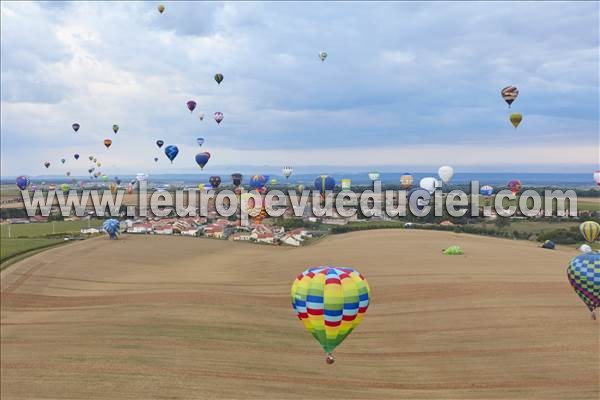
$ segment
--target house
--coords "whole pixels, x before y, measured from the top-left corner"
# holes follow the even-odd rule
[[[235,241],[250,241],[252,238],[250,234],[246,232],[236,232],[238,233],[234,233],[228,237],[230,238],[228,239]]]
[[[293,235],[289,233],[281,237],[280,242],[283,244],[294,246],[300,246],[301,244],[301,238],[300,240]]]
[[[180,233],[181,235],[186,236],[197,236],[198,234],[198,229],[196,228],[187,228],[189,229],[181,230]]]
[[[220,239],[223,238],[224,232],[224,228],[216,224],[210,224],[205,227],[203,233],[204,231],[204,236],[214,238]]]
[[[46,216],[36,215],[29,218],[29,221],[33,223],[37,223],[48,222],[48,217]]]
[[[80,233],[85,234],[95,234],[100,233],[100,230],[96,228],[82,228],[80,231]]]
[[[159,225],[154,227],[154,233],[160,235],[172,235],[173,233],[173,227],[170,225]]]
[[[267,233],[258,233],[256,237],[256,242],[272,244],[274,243],[274,237],[273,233],[269,232]]]
[[[127,232],[130,233],[143,233],[143,234],[147,233],[151,233],[153,229],[152,225],[148,223],[142,223],[139,222],[131,224],[131,227],[127,227]]]
[[[455,224],[448,220],[444,220],[439,223],[440,226],[455,226]]]

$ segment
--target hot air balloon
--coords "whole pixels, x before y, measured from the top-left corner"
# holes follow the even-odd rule
[[[542,248],[547,249],[554,250],[556,246],[555,242],[551,240],[546,240],[541,246]]]
[[[189,100],[186,104],[189,111],[192,113],[196,107],[197,103],[195,101],[191,100]]]
[[[278,181],[276,178],[271,178],[270,183],[273,186],[277,185]]]
[[[50,164],[50,162],[46,161],[45,163],[44,161],[44,166],[47,168],[49,168]]]
[[[265,186],[266,183],[268,178],[262,175],[254,175],[250,178],[250,182],[249,184],[252,189],[259,189]]]
[[[224,117],[223,113],[221,112],[215,112],[214,114],[214,118],[217,123],[220,124]]]
[[[159,158],[158,160],[158,157],[154,157],[154,161],[157,162],[158,162]]]
[[[282,169],[282,175],[287,179],[291,176],[293,172],[293,168],[289,166],[284,166]]]
[[[306,328],[320,344],[327,354],[326,362],[330,364],[334,362],[332,353],[353,330],[361,323],[370,303],[371,293],[367,280],[357,271],[351,268],[344,267],[322,266],[323,267],[310,268],[298,275],[292,285],[291,292],[292,307]]]
[[[78,156],[80,155],[76,153],[77,154],[74,154],[75,161],[76,160],[78,160],[80,156]]]
[[[522,114],[520,113],[512,113],[514,114],[510,114],[510,118],[509,118],[511,123],[514,127],[515,129],[518,127],[522,120]]]
[[[66,160],[67,159],[63,158],[60,160],[63,165],[66,161]]]
[[[304,191],[305,187],[303,184],[298,184],[296,188],[296,191],[300,193],[302,193]]]
[[[592,248],[587,244],[582,244],[579,248],[579,250],[583,253],[588,253],[592,252]]]
[[[62,192],[68,192],[70,189],[70,185],[66,183],[64,183],[60,185],[60,188]]]
[[[318,55],[322,62],[324,62],[328,55],[327,52],[323,51],[319,52],[319,55]]]
[[[203,137],[198,137],[197,140],[198,145],[201,146],[203,145],[204,141],[205,141]]]
[[[243,175],[239,173],[232,173],[231,176],[233,184],[233,185],[237,187],[241,185],[243,179]]]
[[[72,128],[76,133],[80,128],[80,124],[78,123],[74,123],[72,124]]]
[[[215,74],[214,78],[216,82],[220,85],[220,84],[223,80],[224,78],[222,74],[220,73],[216,73],[218,74]]]
[[[91,155],[87,157],[89,158],[88,159],[91,161],[93,160],[93,156]]]
[[[481,195],[485,198],[489,198],[493,193],[493,187],[489,185],[485,185],[480,188],[480,195]]]
[[[517,179],[512,179],[514,180],[510,180],[507,184],[508,189],[515,195],[519,192],[522,186],[522,185],[521,181]]]
[[[341,187],[343,191],[351,190],[351,180],[349,179],[342,179],[341,182]]]
[[[97,158],[95,156],[92,161],[95,163],[97,162]]]
[[[450,181],[454,174],[454,171],[452,167],[445,165],[447,166],[443,166],[438,169],[438,176],[441,178],[442,182],[446,184]]]
[[[508,87],[504,87],[501,91],[501,94],[502,98],[506,101],[509,107],[509,109],[511,105],[517,97],[519,93],[518,88],[515,86],[506,86]]]
[[[374,182],[380,179],[380,175],[379,172],[375,171],[371,171],[373,172],[369,172],[368,175],[369,179]]]
[[[107,182],[109,180],[109,176],[106,175],[102,175],[101,177],[102,181]]]
[[[165,148],[165,153],[167,157],[171,162],[171,164],[178,154],[179,151],[177,147],[178,146],[170,145]]]
[[[71,174],[70,170],[69,172],[68,170],[66,173],[66,176],[70,176]]]
[[[163,13],[165,9],[164,5],[160,4],[157,8],[160,14],[162,14]]]
[[[101,167],[103,165],[99,162],[96,163],[97,167]]]
[[[120,185],[122,181],[119,177],[115,177],[114,179],[117,185]]]
[[[404,173],[400,178],[400,184],[403,189],[407,189],[411,188],[413,181],[413,176],[408,173]]]
[[[119,129],[119,125],[115,124],[112,126],[113,132],[116,134],[117,133]]]
[[[600,279],[597,278],[600,276],[600,253],[596,252],[591,252],[578,255],[571,260],[567,268],[567,275],[570,283],[576,293],[588,308],[592,314],[592,318],[596,320],[595,309],[600,306]]]
[[[164,142],[163,140],[157,140],[156,142],[156,146],[157,145],[159,149],[163,146]]]
[[[20,176],[16,178],[16,186],[21,190],[26,190],[27,188],[30,184],[30,179],[26,176]]]
[[[111,145],[112,143],[112,140],[108,139],[105,139],[103,142],[107,150]]]
[[[137,173],[136,176],[135,181],[139,184],[140,182],[144,182],[147,181],[148,177],[149,177],[148,174],[144,173]]]
[[[443,250],[443,254],[448,255],[463,255],[464,253],[461,247],[456,245],[453,245]]]
[[[586,242],[593,243],[599,237],[600,233],[600,224],[594,221],[586,221],[580,224],[579,229]]]
[[[94,168],[89,168],[88,170],[88,174],[89,172],[90,174],[96,169]]]
[[[203,114],[205,113],[200,113],[199,112],[198,117],[200,120],[201,121],[203,120],[205,115]]]
[[[594,171],[593,178],[597,186],[600,186],[600,170]]]
[[[195,156],[195,160],[202,170],[210,159],[211,155],[209,152],[201,152],[203,153],[199,153]]]
[[[321,175],[316,178],[314,182],[315,189],[319,191],[323,197],[324,197],[327,191],[332,191],[335,187],[335,182],[334,178],[328,175]]]
[[[134,187],[131,183],[129,184],[128,185],[126,190],[128,194],[131,194],[133,192],[134,188]]]
[[[421,179],[419,183],[419,187],[429,192],[429,194],[433,194],[438,186],[438,180],[433,177],[426,177]]]
[[[215,187],[215,189],[219,187],[221,182],[221,178],[218,176],[212,176],[209,178],[209,182],[214,189]]]
[[[118,220],[114,219],[110,218],[112,219],[105,220],[102,226],[102,230],[106,232],[109,236],[109,239],[113,240],[117,239],[120,229],[120,223]]]
[[[203,191],[205,189],[205,185],[203,184],[198,184],[197,187],[200,191]]]

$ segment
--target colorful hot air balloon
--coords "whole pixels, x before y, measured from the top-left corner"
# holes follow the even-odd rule
[[[187,107],[190,112],[192,113],[196,107],[197,103],[195,101],[191,100],[189,100],[186,104]]]
[[[600,233],[600,224],[594,221],[586,221],[580,224],[579,229],[586,242],[593,243],[599,237]]]
[[[522,186],[522,185],[521,181],[517,179],[512,179],[514,180],[510,180],[507,184],[508,189],[515,195],[519,192]]]
[[[450,181],[454,174],[454,172],[453,167],[445,165],[447,166],[443,166],[438,169],[438,175],[442,181],[442,182],[446,184]]]
[[[80,124],[78,123],[74,123],[72,124],[72,128],[76,133],[80,128]]]
[[[78,156],[80,155],[76,153],[77,154],[74,154],[75,161],[76,160],[78,160],[80,156]]]
[[[400,178],[400,182],[401,188],[406,189],[410,189],[412,185],[413,181],[413,176],[408,173],[404,173]]]
[[[380,179],[380,176],[379,172],[375,171],[373,171],[368,173],[368,176],[371,181],[376,181]]]
[[[66,183],[64,183],[60,185],[60,188],[62,192],[68,192],[70,189],[70,185]]]
[[[44,166],[47,168],[49,168],[50,164],[50,162],[46,161],[45,163],[44,161]]]
[[[328,175],[321,175],[316,178],[314,182],[315,189],[319,191],[323,197],[326,193],[328,191],[332,191],[335,187],[335,182],[334,178]]]
[[[349,179],[342,179],[341,182],[341,187],[343,191],[351,190],[351,180]]]
[[[220,124],[224,117],[223,113],[221,112],[215,112],[214,114],[214,118],[217,123]]]
[[[116,134],[117,133],[119,129],[119,125],[115,124],[112,126],[113,132]]]
[[[218,176],[212,176],[209,178],[209,182],[214,189],[215,187],[215,189],[219,187],[221,182],[221,178]]]
[[[597,186],[600,186],[600,170],[594,171],[593,178]]]
[[[512,113],[514,114],[510,114],[510,118],[509,118],[511,123],[514,127],[515,129],[518,127],[522,120],[522,114],[520,113]]]
[[[509,107],[509,109],[511,105],[517,97],[519,93],[518,88],[515,86],[506,86],[508,87],[504,87],[501,91],[501,95],[504,100],[505,100]]]
[[[178,146],[170,145],[166,147],[164,151],[167,157],[171,162],[171,164],[178,154],[179,151],[177,147]]]
[[[195,156],[195,160],[202,170],[208,162],[211,156],[209,152],[201,152],[203,153],[199,153]]]
[[[322,51],[320,52],[319,53],[319,58],[320,58],[322,62],[324,62],[328,55],[327,52],[323,51]]]
[[[480,196],[481,194],[484,198],[488,198],[492,196],[494,190],[492,186],[488,185],[485,185],[480,188]]]
[[[262,175],[253,175],[250,179],[250,187],[253,189],[260,189],[265,186],[266,183],[268,178]]]
[[[27,188],[30,184],[30,179],[26,176],[20,176],[16,178],[16,186],[21,190],[26,190]]]
[[[109,239],[113,240],[117,239],[120,229],[120,223],[118,220],[114,219],[110,218],[112,219],[105,220],[102,226],[102,230],[103,230],[109,235]]]
[[[567,268],[567,275],[570,283],[576,293],[586,305],[592,314],[592,318],[596,318],[594,310],[600,306],[600,253],[596,252],[591,252],[578,255],[571,260]]]
[[[320,344],[327,354],[326,363],[330,364],[334,362],[332,353],[342,342],[361,322],[368,308],[371,298],[371,292],[367,280],[357,271],[351,268],[344,267],[322,266],[323,267],[310,268],[298,275],[292,285],[291,292],[292,307],[306,328]]]
[[[203,137],[198,137],[197,140],[198,145],[201,146],[203,145],[204,141],[205,141]]]
[[[163,140],[158,140],[157,139],[156,144],[158,147],[159,148],[161,148],[163,146],[164,142]]]
[[[233,184],[233,185],[237,187],[241,185],[243,179],[243,175],[239,173],[232,173],[231,176]]]
[[[284,166],[282,169],[282,175],[287,179],[291,176],[293,172],[293,168],[289,166]]]
[[[163,13],[165,9],[164,5],[160,4],[157,8],[160,14],[162,14]]]
[[[63,165],[66,161],[66,160],[67,159],[63,158],[60,160]]]
[[[214,78],[216,82],[220,85],[221,82],[223,81],[224,77],[221,73],[216,73],[218,74],[215,74]]]
[[[108,139],[105,139],[103,142],[107,150],[111,145],[112,143],[112,140]]]

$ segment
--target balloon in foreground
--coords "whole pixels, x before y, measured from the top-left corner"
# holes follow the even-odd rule
[[[162,14],[163,13],[165,9],[164,5],[160,4],[157,8],[160,14]]]
[[[429,194],[434,194],[435,190],[438,185],[437,179],[433,177],[426,177],[421,179],[419,183],[419,187],[429,192]]]
[[[109,139],[105,139],[103,142],[105,146],[107,149],[111,146],[112,142],[113,141]]]
[[[328,175],[321,175],[315,179],[314,184],[315,188],[322,194],[320,195],[324,195],[326,191],[332,191],[335,187],[335,182],[334,178]]]
[[[522,184],[520,180],[516,179],[512,180],[510,180],[507,184],[508,189],[515,195],[519,192],[522,186]]]
[[[72,128],[76,133],[80,128],[80,124],[78,123],[74,123],[72,124]]]
[[[328,55],[327,52],[323,51],[322,50],[319,54],[319,58],[320,58],[322,62],[324,62]]]
[[[218,176],[211,176],[209,179],[209,183],[211,184],[214,189],[215,187],[215,189],[219,187],[221,182],[221,178]]]
[[[171,164],[178,154],[179,151],[177,147],[173,145],[169,145],[164,150],[167,157],[171,162]]]
[[[158,147],[159,148],[160,148],[164,145],[164,141],[162,140],[158,140],[157,139],[156,144]]]
[[[117,133],[119,129],[119,125],[114,124],[112,127],[113,130],[115,134]]]
[[[232,181],[234,186],[236,186],[236,187],[241,185],[243,179],[243,175],[240,173],[235,173],[231,174]]]
[[[368,173],[368,176],[371,181],[376,181],[380,179],[380,176],[379,172],[375,171],[373,171]]]
[[[501,91],[501,95],[502,97],[510,107],[510,106],[514,101],[517,97],[519,93],[518,88],[515,86],[506,86],[508,87],[504,87]]]
[[[78,160],[80,156],[78,156],[80,155],[76,153],[77,154],[74,154],[75,161],[76,160]]]
[[[546,240],[542,245],[541,247],[545,249],[554,250],[556,246],[555,242],[551,240]]]
[[[282,169],[282,175],[287,179],[291,176],[293,172],[293,168],[289,166],[284,166]]]
[[[190,112],[194,112],[193,111],[196,107],[197,103],[195,101],[191,100],[186,103],[187,107]]]
[[[218,74],[215,74],[214,78],[216,82],[220,85],[221,82],[223,81],[224,77],[221,73],[216,73]]]
[[[320,344],[327,354],[327,363],[333,363],[333,351],[361,322],[368,308],[371,297],[370,288],[366,279],[356,270],[344,267],[322,266],[324,267],[310,268],[298,275],[292,285],[291,292],[292,306],[297,316],[303,323],[306,329]]]
[[[593,243],[599,237],[600,233],[600,224],[594,221],[586,221],[580,224],[579,229],[586,242]]]
[[[401,188],[406,189],[412,188],[411,187],[413,183],[413,176],[408,173],[404,173],[400,178],[400,184]]]
[[[201,146],[202,146],[205,140],[203,139],[205,138],[199,137],[198,136],[197,141],[198,145]]]
[[[570,283],[576,293],[592,313],[592,316],[595,320],[595,309],[600,306],[600,253],[596,252],[581,254],[573,258],[570,262],[567,268],[567,275]]]
[[[593,177],[594,181],[598,187],[599,185],[600,187],[600,170],[598,170],[594,172]]]
[[[512,125],[513,125],[515,129],[518,127],[522,120],[522,114],[520,113],[514,113],[510,115],[510,121]]]
[[[104,222],[102,226],[102,230],[103,230],[108,234],[110,239],[117,239],[120,229],[120,222],[117,220],[112,218],[105,221]]]
[[[20,190],[24,190],[28,187],[30,183],[30,179],[26,176],[20,176],[16,178],[16,185]]]
[[[44,166],[47,168],[49,168],[50,164],[50,162],[46,162],[48,161],[44,162]]]
[[[221,112],[215,112],[214,114],[214,118],[217,123],[220,124],[224,117],[223,113]]]
[[[201,152],[203,153],[199,153],[195,156],[195,160],[200,167],[202,169],[203,169],[209,160],[211,156],[209,152]]]
[[[486,198],[489,198],[493,193],[493,187],[489,185],[485,185],[480,188],[480,195],[481,195]]]
[[[441,180],[446,184],[450,181],[454,174],[454,172],[453,167],[445,165],[447,166],[443,166],[438,169],[438,174]]]

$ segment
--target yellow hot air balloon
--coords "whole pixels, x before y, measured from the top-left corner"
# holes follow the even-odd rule
[[[510,121],[514,127],[516,129],[519,125],[521,123],[522,119],[523,118],[521,113],[512,113],[514,114],[510,114]]]
[[[592,243],[599,237],[600,233],[600,224],[594,221],[586,221],[581,223],[579,227],[581,233],[584,238],[587,242]]]
[[[160,13],[162,14],[163,13],[165,9],[164,5],[160,4],[157,8],[159,12]]]
[[[321,345],[327,354],[327,364],[334,363],[332,352],[362,321],[364,315],[368,308],[371,297],[370,288],[365,278],[357,271],[351,268],[342,267],[322,266],[323,267],[310,268],[297,276],[291,288],[291,295],[292,305],[298,317],[303,323],[305,327]]]
[[[205,184],[198,184],[197,187],[200,191],[204,191],[205,189]]]

